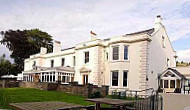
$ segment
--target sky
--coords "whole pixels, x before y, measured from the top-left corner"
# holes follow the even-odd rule
[[[96,33],[98,38],[103,39],[123,35],[132,32],[140,31],[154,27],[154,20],[156,17],[156,15],[161,15],[168,34],[172,43],[174,50],[177,51],[178,59],[180,61],[186,61],[190,62],[190,0],[0,0],[0,31],[5,31],[11,29],[15,30],[18,29],[30,29],[37,28],[48,33],[53,36],[53,39],[61,41],[62,45],[62,48],[66,48],[71,47],[78,43],[90,40],[90,31],[92,30]],[[9,59],[10,52],[4,46],[0,44],[0,55],[5,53]]]

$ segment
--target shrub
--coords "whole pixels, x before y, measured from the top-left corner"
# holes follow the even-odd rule
[[[93,94],[89,94],[88,97],[89,98],[100,98],[101,96],[101,92],[99,91],[94,92]]]

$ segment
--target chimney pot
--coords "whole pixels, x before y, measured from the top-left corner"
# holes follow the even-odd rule
[[[161,18],[161,15],[157,15],[157,18]]]
[[[47,48],[41,47],[40,50],[40,54],[46,54],[47,52]]]
[[[154,26],[155,30],[159,29],[162,25],[162,19],[161,15],[157,15],[154,22]]]

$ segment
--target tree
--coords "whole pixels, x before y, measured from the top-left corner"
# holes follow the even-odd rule
[[[4,53],[0,58],[0,77],[3,75],[11,75],[9,74],[13,75],[17,75],[19,72],[17,65],[13,64],[8,60],[5,59],[6,57]]]
[[[12,69],[12,65],[10,61],[9,61],[4,58],[6,57],[4,53],[0,58],[0,76],[7,74],[9,74],[10,73]]]
[[[181,61],[181,65],[182,64],[185,62]]]
[[[44,47],[47,48],[48,52],[51,52],[52,50],[52,36],[45,32],[43,32],[38,29],[33,29],[29,30],[14,30],[2,31],[1,34],[3,37],[0,43],[4,45],[12,52],[10,56],[10,57],[14,59],[15,64],[16,68],[17,66],[20,73],[23,69],[24,65],[24,59],[29,58],[30,55],[35,54],[40,52],[40,47]]]

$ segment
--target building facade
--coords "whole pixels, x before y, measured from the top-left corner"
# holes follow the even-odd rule
[[[24,81],[47,82],[55,82],[59,81],[63,83],[67,83],[72,81],[76,81],[80,84],[84,84],[91,83],[98,86],[105,85],[109,85],[111,90],[141,90],[149,88],[157,89],[159,84],[159,75],[163,73],[168,68],[176,67],[176,53],[173,48],[170,41],[165,28],[162,22],[161,16],[157,16],[154,23],[154,28],[146,30],[137,32],[102,40],[96,38],[96,35],[92,34],[91,40],[77,44],[73,47],[66,49],[61,50],[61,42],[55,41],[52,53],[47,53],[47,49],[41,48],[40,54],[32,55],[27,59],[25,59],[24,66],[24,71],[22,72]]]

